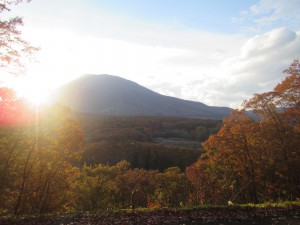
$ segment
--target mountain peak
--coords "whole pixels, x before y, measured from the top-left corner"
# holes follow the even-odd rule
[[[170,116],[189,117],[211,119],[222,119],[230,114],[230,109],[225,107],[211,107],[199,102],[188,101],[159,94],[140,85],[132,81],[116,76],[104,74],[98,75],[89,74],[81,77],[66,84],[59,89],[56,94],[55,101],[71,108],[72,110],[82,112],[105,115],[121,115],[131,116],[138,115],[161,116]]]

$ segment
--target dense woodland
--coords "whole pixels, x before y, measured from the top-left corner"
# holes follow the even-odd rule
[[[74,119],[82,125],[85,135],[85,141],[83,156],[81,162],[88,165],[105,164],[114,165],[122,160],[126,160],[131,164],[131,168],[157,169],[161,171],[173,166],[177,166],[182,170],[196,161],[203,151],[202,142],[208,139],[210,134],[217,133],[221,126],[222,121],[183,118],[169,117],[150,117],[140,116],[114,117],[80,114],[76,114]]]
[[[117,117],[108,118],[77,116],[72,115],[69,110],[57,104],[34,112],[15,97],[10,89],[1,88],[0,171],[0,214],[14,213],[15,214],[86,210],[131,208],[144,207],[154,208],[163,207],[175,207],[206,204],[227,204],[228,201],[236,203],[254,203],[287,200],[297,200],[300,196],[300,72],[300,63],[296,59],[285,72],[287,77],[270,92],[256,95],[244,103],[244,110],[234,110],[231,116],[223,120],[220,130],[218,121],[173,118]],[[217,133],[213,134],[204,142],[201,156],[192,152],[201,150],[189,146],[174,147],[174,143],[161,143],[162,139],[180,140],[200,142],[206,139],[209,133],[213,133],[219,129]],[[253,119],[244,112],[251,109],[260,119]],[[183,166],[193,161],[197,161],[183,169]]]

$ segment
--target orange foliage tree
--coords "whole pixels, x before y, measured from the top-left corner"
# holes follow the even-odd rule
[[[78,156],[81,146],[83,135],[80,128],[77,123],[69,119],[67,110],[63,107],[56,105],[39,113],[39,118],[33,123],[22,126],[4,126],[0,127],[0,205],[0,211],[17,214],[56,211],[64,210],[71,207],[70,189],[72,184],[79,173],[79,169],[74,167],[73,163],[78,160]]]
[[[201,202],[205,201],[209,202],[216,199],[221,203],[226,203],[226,201],[247,202],[260,202],[272,200],[294,200],[300,196],[300,132],[299,128],[300,110],[300,65],[298,60],[295,60],[288,69],[283,72],[287,75],[285,79],[275,87],[273,91],[256,95],[248,101],[245,101],[243,110],[237,110],[233,111],[230,117],[224,119],[222,129],[215,135],[211,135],[209,139],[204,143],[205,153],[200,161],[188,169],[187,173],[194,187],[200,197]],[[203,185],[203,181],[199,181],[200,177],[207,179],[215,184],[219,198],[210,196],[210,191],[206,192],[205,185]],[[250,109],[259,119],[253,119],[245,111]],[[201,176],[194,176],[197,171]]]

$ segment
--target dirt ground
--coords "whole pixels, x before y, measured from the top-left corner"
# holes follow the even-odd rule
[[[0,224],[3,225],[145,225],[200,225],[204,224],[217,225],[229,225],[233,224],[246,225],[254,224],[261,225],[300,225],[300,206],[292,206],[283,208],[279,207],[253,208],[255,207],[233,207],[201,209],[190,209],[186,210],[170,209],[163,209],[148,211],[121,211],[115,212],[111,211],[89,212],[62,214],[57,214],[32,216],[12,216],[0,217]]]

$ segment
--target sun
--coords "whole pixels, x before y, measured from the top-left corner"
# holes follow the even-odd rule
[[[45,104],[49,98],[51,92],[51,88],[46,82],[41,79],[36,79],[33,77],[27,77],[23,79],[21,79],[18,81],[13,85],[13,89],[15,89],[16,93],[19,98],[23,98],[31,104],[38,105]]]
[[[24,98],[31,103],[36,105],[40,105],[44,103],[46,103],[47,99],[49,94],[44,90],[38,88],[28,89],[30,88],[25,88],[17,92],[17,96],[18,95],[23,98]]]

